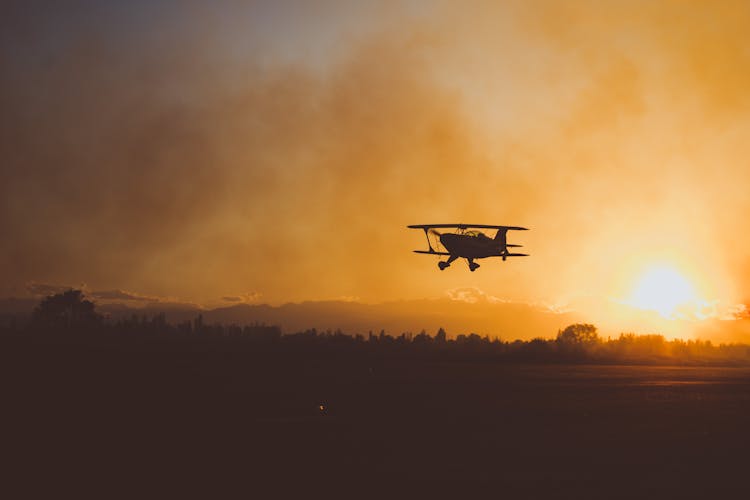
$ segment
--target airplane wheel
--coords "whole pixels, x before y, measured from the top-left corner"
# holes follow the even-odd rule
[[[470,269],[471,272],[474,272],[476,268],[472,267]]]
[[[438,266],[441,271],[445,269],[447,266],[447,264],[446,263],[441,261],[441,262],[438,263]]]

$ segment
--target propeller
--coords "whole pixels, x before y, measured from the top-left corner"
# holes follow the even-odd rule
[[[435,235],[437,239],[436,244],[440,244],[440,238],[442,234],[442,233],[438,231],[434,228],[430,228],[426,233],[428,235],[427,240],[428,238],[428,244],[430,248],[430,250],[434,250],[432,244],[429,239],[429,235]]]

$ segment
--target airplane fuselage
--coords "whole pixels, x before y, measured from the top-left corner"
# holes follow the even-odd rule
[[[501,242],[492,239],[484,235],[471,235],[448,233],[440,235],[440,241],[447,251],[453,256],[470,259],[476,259],[494,256],[502,256],[504,251],[508,251],[504,247]]]

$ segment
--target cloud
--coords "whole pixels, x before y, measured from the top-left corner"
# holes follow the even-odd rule
[[[491,295],[476,287],[459,287],[452,289],[446,290],[446,294],[451,300],[475,304],[476,303],[490,303],[494,304],[515,303],[512,301],[499,298]]]
[[[567,314],[572,313],[577,311],[568,304],[562,303],[553,303],[545,301],[533,301],[532,305],[541,311],[553,314]]]
[[[145,302],[160,302],[165,301],[168,299],[163,297],[149,296],[117,289],[111,290],[93,291],[89,293],[89,296],[95,299],[110,301],[122,301]]]
[[[560,304],[537,300],[529,301],[505,299],[494,296],[476,287],[461,287],[447,290],[446,294],[452,301],[463,302],[471,304],[499,304],[518,305],[525,306],[539,312],[560,315],[569,314],[577,311],[568,304]]]
[[[6,206],[0,227],[15,243],[0,249],[1,261],[17,263],[2,270],[19,277],[25,274],[91,276],[89,281],[156,291],[166,282],[172,293],[209,296],[251,280],[280,298],[294,290],[309,298],[317,287],[321,296],[359,295],[348,288],[355,282],[371,282],[371,291],[382,296],[389,288],[379,267],[354,265],[357,253],[385,250],[389,243],[372,237],[382,222],[402,208],[400,201],[414,197],[423,211],[436,191],[422,179],[448,176],[454,164],[472,162],[465,152],[469,146],[453,99],[425,78],[425,63],[417,52],[402,50],[401,42],[378,38],[358,45],[322,79],[304,67],[273,67],[264,71],[254,70],[252,63],[215,67],[217,54],[189,39],[195,26],[165,35],[181,41],[156,50],[130,51],[130,39],[84,30],[67,33],[50,55],[38,44],[25,48],[26,60],[4,59],[13,80],[0,89],[7,141],[0,142],[0,152],[14,173],[0,188]],[[361,204],[378,201],[378,211],[362,211]],[[310,242],[326,259],[310,258]],[[29,93],[29,83],[33,81],[46,89]],[[240,236],[249,226],[255,229],[247,238]],[[44,120],[39,120],[35,109],[44,109]],[[337,273],[329,273],[330,262],[336,262]],[[335,241],[322,236],[335,233]]]
[[[86,297],[95,301],[100,304],[124,303],[136,307],[159,307],[178,308],[182,307],[197,308],[201,308],[198,304],[175,297],[148,295],[119,289],[103,290],[91,290],[87,285],[83,284],[76,286],[63,285],[34,282],[30,282],[25,285],[26,292],[36,298],[40,298],[64,292],[71,289],[75,289],[83,291]]]
[[[745,304],[736,304],[729,307],[722,313],[716,316],[717,317],[722,320],[745,320],[750,319],[750,308]]]
[[[223,296],[222,300],[226,302],[237,303],[257,303],[261,299],[262,295],[260,292],[251,292],[247,293],[233,296]]]
[[[137,308],[142,308],[142,307],[168,310],[185,308],[196,309],[202,309],[200,305],[193,302],[176,297],[149,295],[117,289],[87,292],[87,295],[95,300],[100,304],[111,304],[122,303]]]
[[[25,287],[26,291],[34,297],[44,297],[64,292],[72,289],[85,290],[86,286],[84,285],[76,286],[61,285],[45,283],[33,282],[34,281],[26,283]]]
[[[334,300],[344,302],[358,303],[361,302],[361,298],[357,296],[343,295],[345,296],[339,296],[334,299]]]

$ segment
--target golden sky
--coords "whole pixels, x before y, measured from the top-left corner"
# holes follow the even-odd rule
[[[163,2],[75,2],[65,8],[12,2],[0,24],[0,197],[0,271],[4,295],[18,294],[29,282],[79,284],[216,305],[225,295],[272,303],[342,298],[374,302],[442,296],[455,289],[476,289],[491,297],[577,310],[601,322],[623,320],[608,308],[626,304],[644,307],[644,287],[663,276],[685,303],[661,307],[665,316],[734,317],[749,299],[750,239],[744,222],[750,210],[750,92],[750,5],[746,2],[625,1],[419,2],[253,2]],[[423,236],[405,225],[438,222],[524,225],[532,231],[510,234],[532,257],[505,262],[486,260],[474,274],[461,262],[440,273],[433,258],[410,253],[424,246]]]

